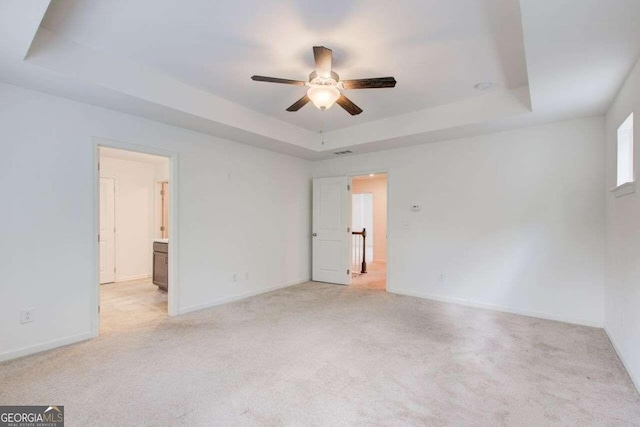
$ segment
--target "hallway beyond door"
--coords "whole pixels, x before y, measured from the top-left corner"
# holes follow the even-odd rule
[[[368,289],[386,290],[387,262],[387,197],[388,177],[386,173],[372,173],[365,175],[352,177],[352,231],[353,237],[352,252],[352,285]]]

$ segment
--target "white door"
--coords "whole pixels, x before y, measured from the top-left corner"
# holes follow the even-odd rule
[[[100,177],[99,204],[99,254],[100,284],[107,283],[115,282],[115,180],[111,178]]]
[[[351,246],[351,232],[350,228],[351,212],[351,194],[349,177],[333,177],[313,179],[313,213],[312,248],[313,252],[312,263],[312,280],[338,284],[351,284],[350,262]]]

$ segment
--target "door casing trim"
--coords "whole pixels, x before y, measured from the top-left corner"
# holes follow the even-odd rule
[[[169,180],[172,186],[169,196],[169,210],[170,214],[169,221],[169,239],[171,246],[169,253],[169,278],[168,303],[168,316],[175,316],[179,314],[179,306],[180,288],[178,264],[179,242],[179,211],[178,207],[179,193],[179,154],[176,152],[148,146],[96,137],[92,137],[92,141],[94,153],[94,161],[93,165],[94,175],[92,220],[93,228],[92,262],[93,280],[91,304],[91,335],[96,338],[99,334],[100,319],[98,309],[100,301],[99,256],[99,243],[97,238],[99,231],[99,193],[100,175],[98,167],[100,158],[99,147],[106,147],[165,157],[169,159]]]

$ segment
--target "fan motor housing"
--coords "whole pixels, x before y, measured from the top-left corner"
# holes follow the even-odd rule
[[[320,77],[316,71],[312,71],[309,76],[309,85],[323,85],[338,86],[339,79],[339,75],[331,70],[331,77]]]

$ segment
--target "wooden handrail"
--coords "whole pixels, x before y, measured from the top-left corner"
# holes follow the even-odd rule
[[[366,232],[366,228],[363,228],[361,232],[352,232],[352,235],[361,235],[362,237],[362,257],[361,270],[361,274],[363,274],[367,273],[366,254],[366,238],[367,234]]]

